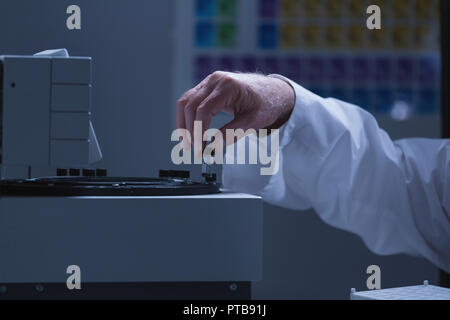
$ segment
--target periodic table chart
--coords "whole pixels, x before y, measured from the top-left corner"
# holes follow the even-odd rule
[[[178,96],[187,89],[195,85],[215,70],[282,74],[321,96],[338,98],[358,105],[372,113],[380,116],[392,114],[394,106],[400,102],[408,106],[413,116],[436,115],[440,112],[440,94],[439,11],[439,0],[217,0],[177,0],[175,9],[176,15],[174,77],[174,95]],[[380,5],[382,15],[382,30],[371,31],[366,26],[366,8],[372,4]]]

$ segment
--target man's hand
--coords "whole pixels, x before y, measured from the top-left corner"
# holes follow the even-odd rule
[[[286,82],[282,80],[257,74],[246,74],[223,72],[218,71],[210,75],[194,88],[186,92],[179,100],[177,104],[177,129],[187,129],[193,137],[194,121],[201,121],[205,131],[210,127],[213,117],[222,112],[235,116],[234,120],[219,130],[225,135],[227,129],[242,129],[246,131],[250,129],[279,129],[289,118],[295,105],[295,94],[293,88]]]

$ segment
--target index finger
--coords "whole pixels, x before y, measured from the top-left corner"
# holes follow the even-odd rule
[[[185,112],[185,108],[189,103],[192,98],[195,97],[196,93],[207,85],[208,82],[211,77],[211,75],[209,75],[196,86],[189,90],[184,93],[177,102],[176,121],[177,130],[178,129],[187,129],[186,127]]]

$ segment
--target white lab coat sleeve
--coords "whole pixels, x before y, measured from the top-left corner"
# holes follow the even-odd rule
[[[269,203],[296,210],[313,208],[324,221],[332,226],[358,234],[372,251],[379,254],[391,254],[404,253],[425,258],[450,273],[450,140],[410,139],[394,142],[378,125],[373,116],[359,107],[334,99],[321,98],[293,82],[278,75],[292,85],[296,94],[295,107],[290,119],[280,131],[279,171],[271,177],[261,176],[258,166],[225,165],[223,171],[223,182],[226,189],[260,195]]]

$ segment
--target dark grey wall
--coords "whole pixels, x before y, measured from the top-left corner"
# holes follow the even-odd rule
[[[94,122],[104,155],[103,165],[114,175],[155,176],[158,169],[169,166],[169,134],[173,120],[169,116],[170,87],[171,49],[170,29],[172,24],[172,0],[80,0],[76,1],[56,0],[1,0],[0,5],[0,54],[30,54],[44,49],[67,47],[72,55],[88,55],[94,58],[94,83],[93,104]],[[264,248],[264,281],[254,285],[254,297],[264,299],[336,298],[347,299],[351,287],[364,289],[367,276],[365,272],[368,265],[377,264],[382,267],[382,287],[417,284],[427,279],[436,284],[437,273],[435,268],[425,261],[402,256],[381,257],[370,254],[359,237],[325,226],[313,212],[300,213],[265,205]],[[65,10],[69,4],[79,4],[82,9],[82,31],[68,31],[65,26]]]

